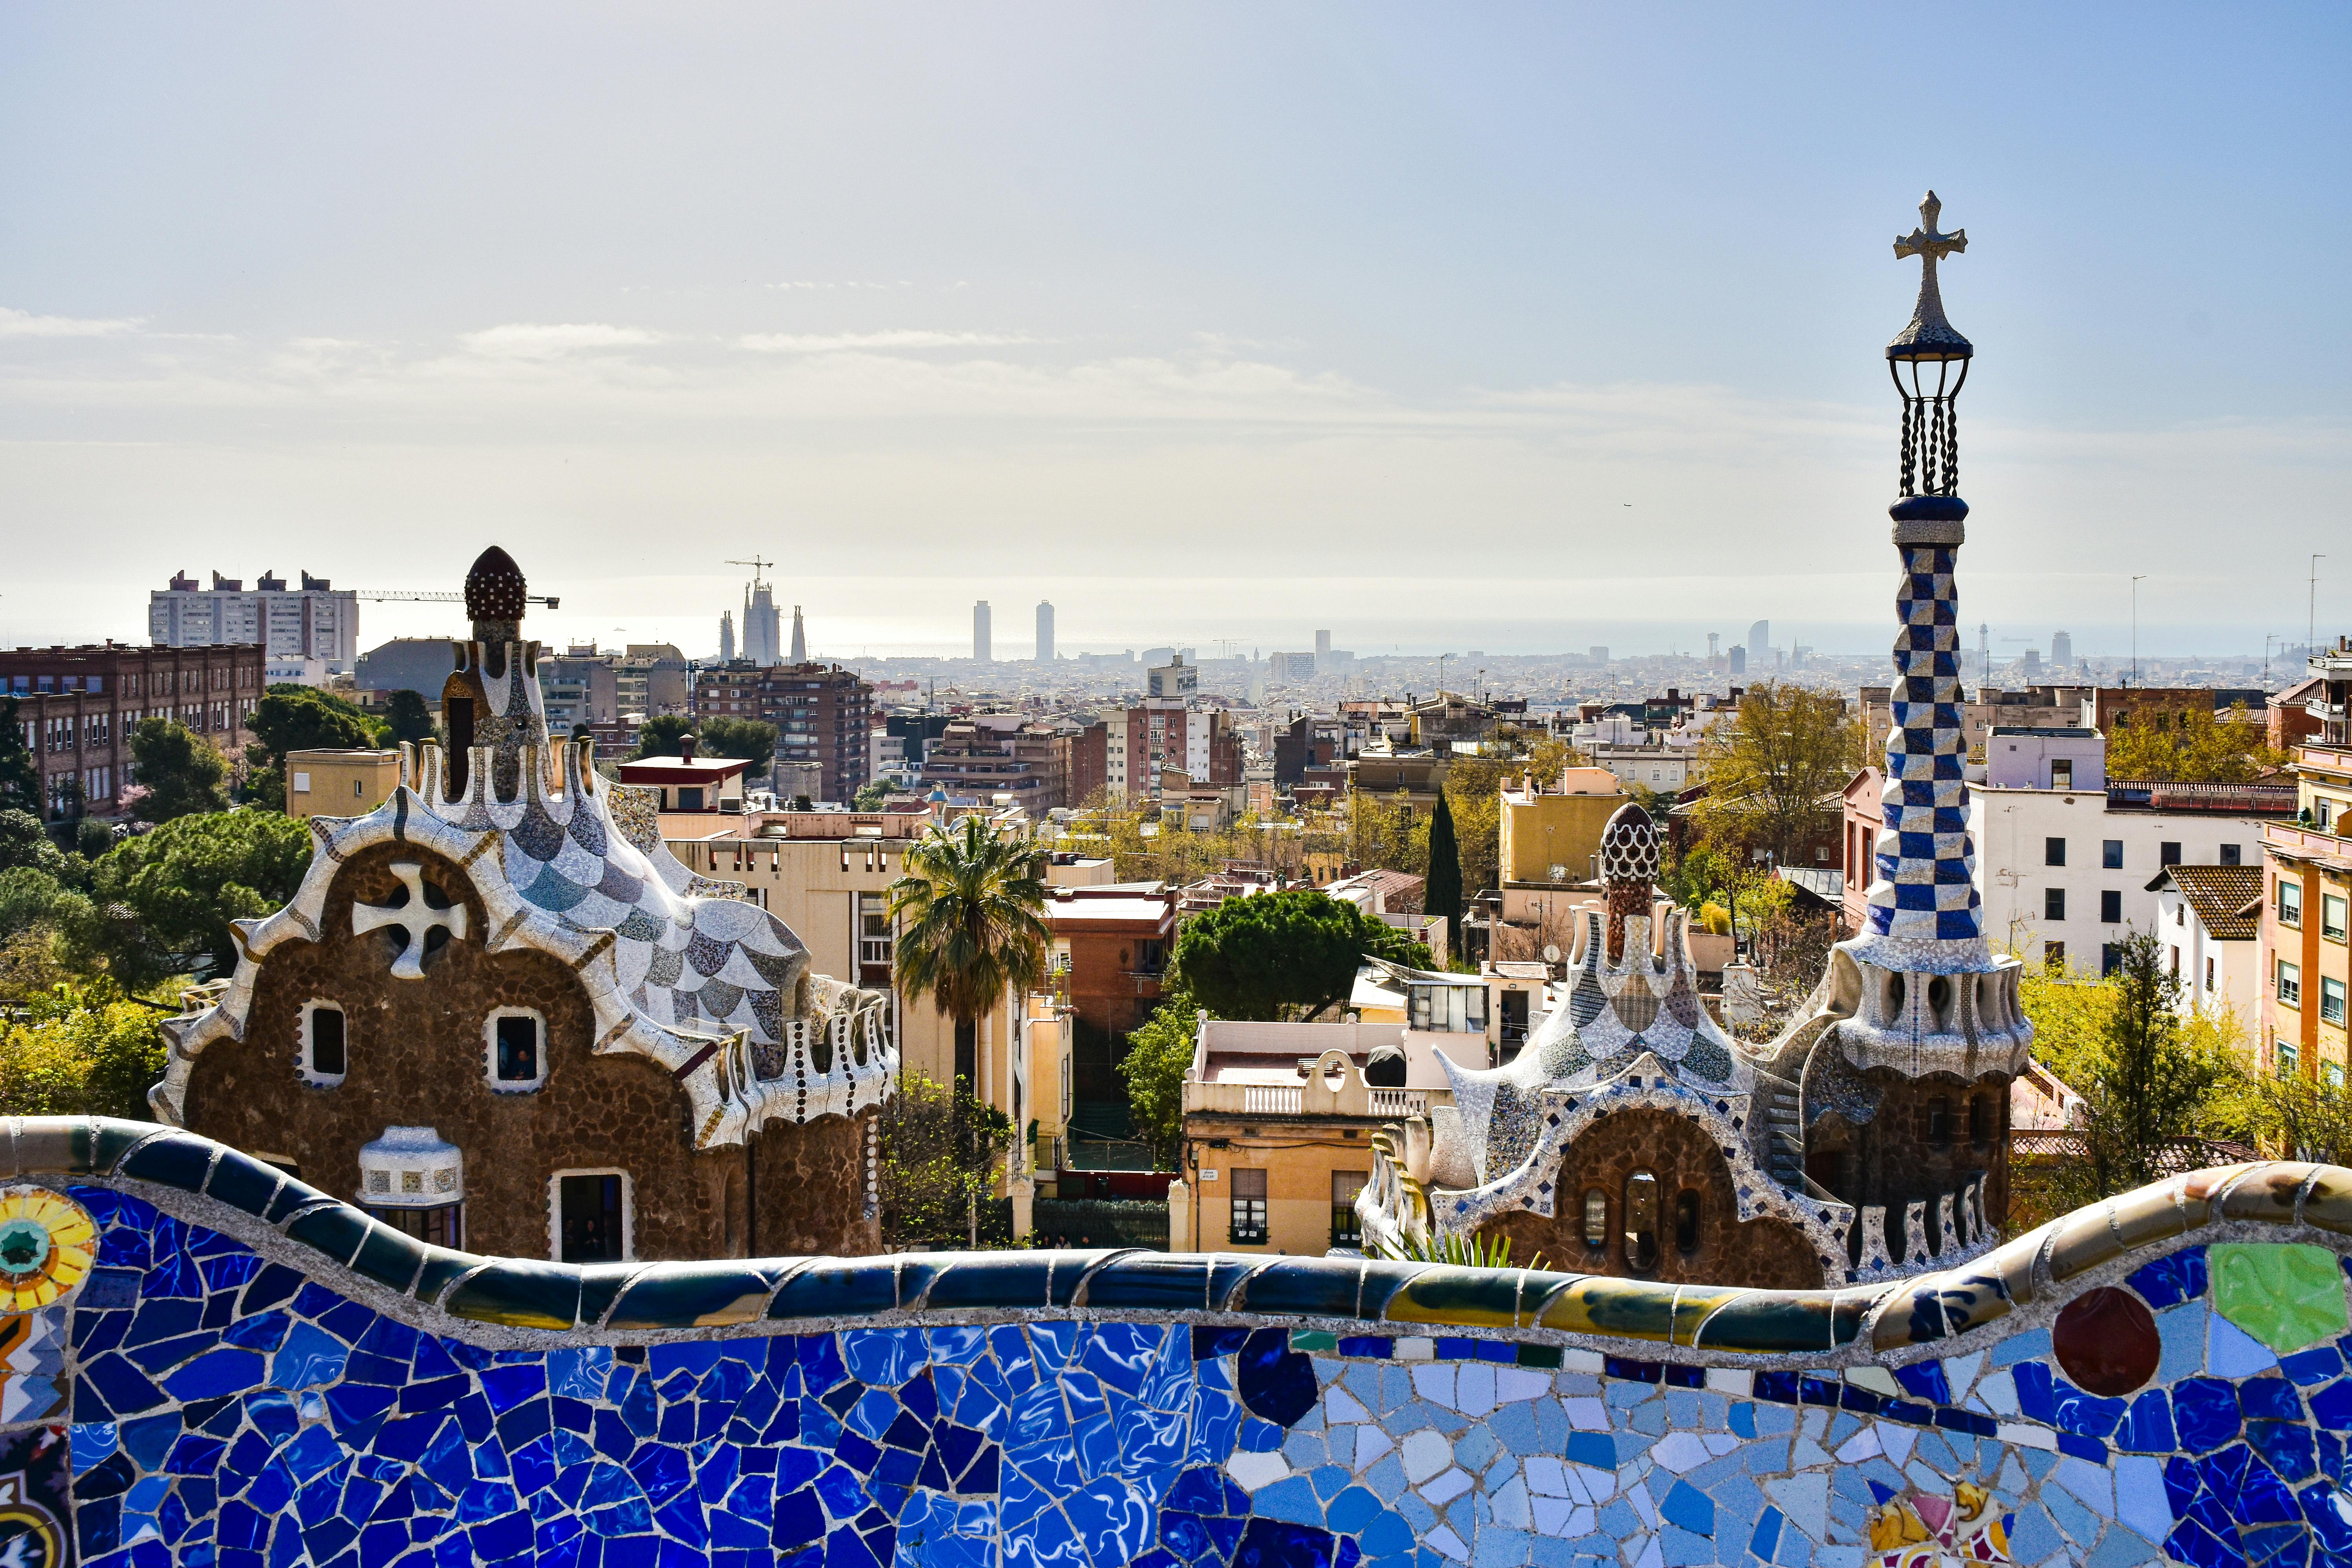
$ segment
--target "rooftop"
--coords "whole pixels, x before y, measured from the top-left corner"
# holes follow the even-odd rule
[[[2177,866],[2166,868],[2150,885],[2154,890],[2168,882],[2177,887],[2210,933],[2219,941],[2252,941],[2259,935],[2265,878],[2260,866]]]

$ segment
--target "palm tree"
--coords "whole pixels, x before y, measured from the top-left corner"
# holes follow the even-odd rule
[[[902,922],[896,942],[896,981],[908,997],[929,996],[938,1010],[955,1017],[960,1034],[993,1009],[1008,991],[1023,992],[1044,982],[1050,938],[1041,914],[1046,899],[1043,852],[1033,837],[1008,837],[992,831],[979,815],[971,815],[950,827],[934,826],[904,854],[904,874],[889,887],[891,916]]]
[[[1044,855],[1033,836],[1004,837],[975,813],[951,826],[934,826],[905,853],[904,874],[891,884],[889,911],[899,926],[894,960],[897,986],[909,1000],[928,995],[937,1009],[955,1019],[955,1088],[965,1097],[976,1095],[979,1025],[1010,992],[1019,996],[1044,982],[1050,938],[1041,913],[1048,892],[1043,878]],[[971,1217],[976,1243],[976,1206]]]

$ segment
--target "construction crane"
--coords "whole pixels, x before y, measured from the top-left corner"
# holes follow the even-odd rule
[[[722,563],[728,564],[747,564],[754,567],[754,577],[752,585],[756,588],[762,585],[761,574],[764,569],[779,563],[757,557],[747,560],[729,560]]]
[[[375,602],[404,602],[462,603],[466,599],[463,592],[445,591],[413,591],[358,590],[355,595],[359,599]],[[550,609],[560,608],[560,598],[556,596],[528,595],[528,604],[543,605]]]

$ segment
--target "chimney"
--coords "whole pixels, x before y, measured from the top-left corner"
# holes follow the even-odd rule
[[[681,736],[679,742],[681,759],[689,763],[694,762],[698,737],[690,732]]]

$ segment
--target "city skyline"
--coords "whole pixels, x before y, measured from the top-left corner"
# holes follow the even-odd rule
[[[2143,646],[2258,648],[2273,618],[2269,584],[2327,542],[2352,464],[2344,324],[2307,307],[2352,218],[2314,202],[2352,112],[2332,87],[2352,22],[2315,5],[2236,17],[1949,10],[1933,20],[1937,56],[1969,79],[1923,142],[1828,106],[1916,57],[1919,21],[1850,8],[1690,26],[1606,10],[1437,18],[1402,9],[1087,16],[1024,6],[1001,18],[728,13],[654,22],[523,8],[495,16],[267,12],[202,20],[158,8],[121,29],[88,12],[14,12],[0,26],[0,204],[18,242],[0,253],[0,469],[16,525],[4,635],[37,643],[129,628],[151,579],[201,559],[306,554],[337,581],[412,587],[418,531],[504,539],[521,559],[578,567],[581,626],[704,624],[727,558],[772,552],[810,612],[870,643],[940,643],[938,592],[1023,592],[1016,557],[1080,564],[1121,595],[1156,590],[1169,538],[1425,645],[1587,643],[1587,599],[1654,644],[1746,623],[1766,579],[1776,620],[1864,635],[1891,593],[1874,560],[1895,406],[1869,360],[1912,288],[1885,247],[1930,183],[1989,239],[1966,257],[1969,330],[2004,351],[1970,388],[1974,612],[2118,644],[2137,570]],[[1292,642],[1275,595],[1258,616],[1204,596],[1202,634]],[[859,581],[868,625],[845,627],[807,580]],[[2352,594],[2322,579],[2319,619],[2352,613]],[[1094,641],[1069,598],[1062,640]],[[1410,561],[1349,600],[1342,584]]]

